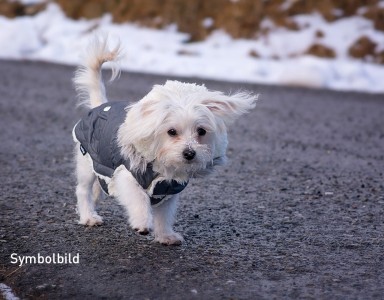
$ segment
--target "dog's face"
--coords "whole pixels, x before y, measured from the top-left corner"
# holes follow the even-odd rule
[[[163,86],[155,86],[151,92],[140,101],[129,107],[126,121],[119,132],[119,142],[122,148],[123,155],[130,159],[133,164],[138,163],[138,168],[142,168],[140,164],[152,162],[157,171],[167,178],[185,182],[192,176],[197,176],[205,173],[215,165],[224,162],[227,143],[227,134],[226,125],[243,112],[253,107],[254,98],[241,93],[231,97],[218,92],[212,92],[201,86],[173,81],[169,81]],[[142,159],[137,159],[138,155]]]
[[[200,103],[193,101],[182,103],[179,101],[170,100],[173,104],[168,110],[161,123],[155,131],[153,137],[152,151],[153,157],[159,167],[163,165],[165,176],[169,175],[174,178],[185,178],[186,181],[189,177],[198,175],[212,166],[215,158],[225,157],[225,149],[227,144],[225,124],[218,124],[218,121],[207,107]]]

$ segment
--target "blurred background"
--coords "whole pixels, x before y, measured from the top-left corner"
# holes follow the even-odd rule
[[[26,0],[20,1],[0,0],[0,58],[5,59],[20,59],[41,60],[69,64],[79,63],[87,41],[94,31],[106,32],[115,40],[120,39],[127,54],[122,66],[124,70],[235,81],[304,86],[310,87],[382,93],[384,89],[384,1],[374,0],[211,0],[60,0],[52,1]]]

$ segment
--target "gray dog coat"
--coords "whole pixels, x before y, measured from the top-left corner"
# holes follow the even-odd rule
[[[153,171],[151,162],[148,164],[147,168],[144,172],[131,170],[129,159],[125,159],[122,155],[117,140],[117,135],[119,127],[125,121],[127,102],[110,102],[101,105],[89,111],[87,115],[76,124],[73,130],[74,137],[80,144],[80,150],[83,155],[89,154],[92,159],[93,167],[103,191],[108,195],[108,185],[104,179],[105,177],[112,178],[115,171],[119,166],[124,165],[126,169],[130,171],[133,176],[139,184],[147,193],[151,201],[151,205],[156,205],[163,201],[166,196],[176,194],[180,192],[187,186],[188,182],[181,184],[174,180],[168,181],[158,181],[153,189],[148,190],[154,180],[159,177],[159,174]]]

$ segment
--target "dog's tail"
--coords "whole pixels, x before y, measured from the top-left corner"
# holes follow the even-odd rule
[[[117,64],[121,57],[121,51],[120,42],[113,50],[109,50],[108,45],[108,36],[94,36],[88,47],[83,64],[78,67],[73,80],[80,99],[80,105],[84,104],[89,107],[93,108],[107,102],[104,83],[103,84],[101,68],[105,62],[111,62],[112,74],[110,81],[114,80],[120,73],[119,65]]]

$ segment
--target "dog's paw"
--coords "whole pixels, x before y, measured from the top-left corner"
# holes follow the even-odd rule
[[[155,235],[155,242],[158,242],[164,245],[181,245],[184,241],[183,236],[176,232],[172,232],[172,233],[157,235]]]
[[[93,215],[83,218],[80,219],[79,224],[85,225],[88,226],[92,226],[101,225],[103,222],[102,217],[96,214],[93,214]]]
[[[138,234],[143,235],[148,235],[150,233],[150,229],[148,228],[134,228],[134,229]]]
[[[149,221],[147,220],[137,219],[139,220],[130,220],[130,227],[136,232],[141,235],[148,235],[152,230],[152,222],[150,219]]]

